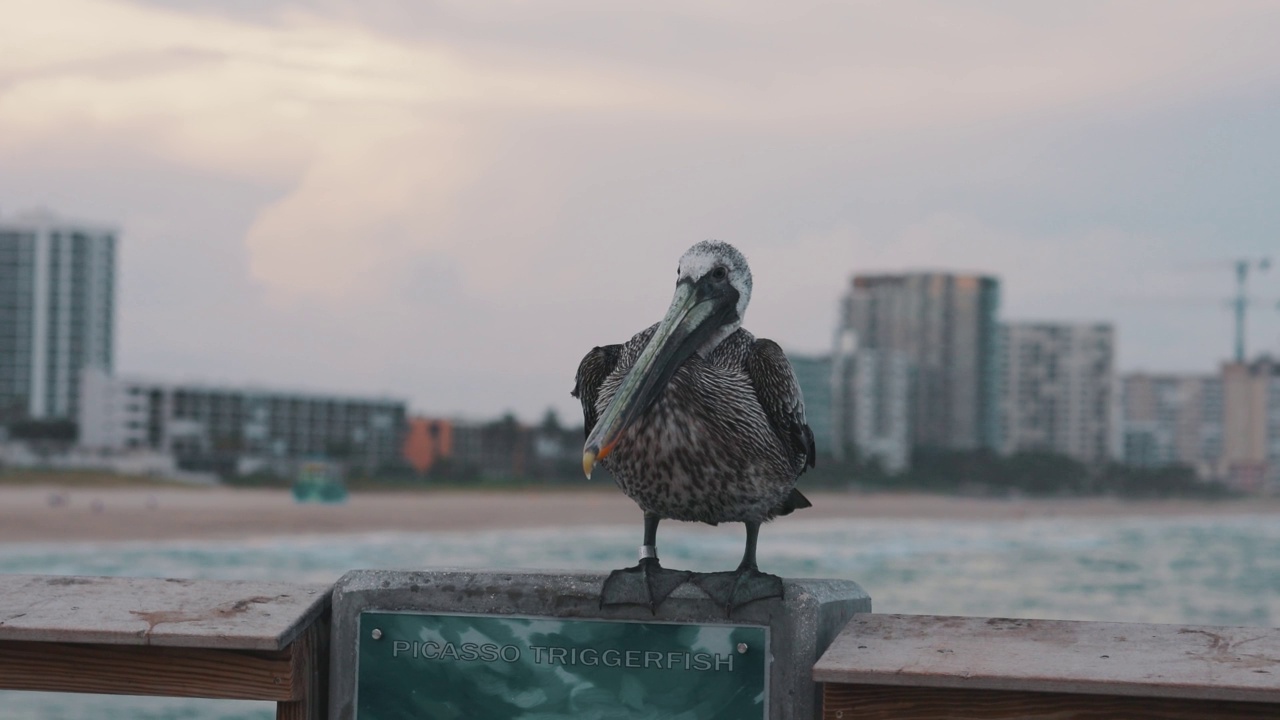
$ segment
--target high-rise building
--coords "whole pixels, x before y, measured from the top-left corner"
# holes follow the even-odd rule
[[[1263,357],[1251,363],[1225,363],[1222,368],[1223,410],[1223,459],[1227,481],[1238,489],[1251,492],[1265,491],[1280,492],[1280,362],[1270,357]]]
[[[1115,454],[1114,430],[1115,386],[1114,364],[1115,334],[1111,324],[1067,324],[1019,322],[1001,326],[1001,379],[1000,408],[1002,449],[1006,453],[1037,450],[1060,453],[1089,464],[1103,464]]]
[[[74,420],[77,415],[81,369],[88,367],[110,370],[113,364],[114,328],[115,230],[62,220],[46,214],[0,220],[0,425],[20,420]]]
[[[407,426],[405,402],[396,399],[343,397],[257,388],[236,388],[113,376],[91,367],[83,372],[79,420],[81,447],[111,452],[145,450],[173,456],[182,469],[242,475],[262,466],[284,467],[297,460],[320,459],[336,460],[368,472],[403,462],[401,450]]]
[[[1194,467],[1203,479],[1221,478],[1223,447],[1223,380],[1219,376],[1131,373],[1122,378],[1121,414],[1124,463],[1141,467],[1157,467],[1177,463]]]
[[[998,448],[998,333],[996,314],[999,298],[998,280],[987,276],[938,273],[855,275],[843,300],[840,330],[855,333],[859,350],[901,352],[910,368],[910,411],[908,420],[912,446],[959,449]]]
[[[909,418],[911,405],[910,365],[904,352],[896,350],[872,350],[860,346],[855,332],[846,329],[838,333],[832,363],[831,385],[832,391],[831,409],[833,444],[833,454],[840,459],[846,459],[851,455],[862,461],[877,461],[887,472],[900,472],[909,466],[911,443]]]
[[[814,436],[817,454],[824,456],[836,455],[836,439],[833,434],[832,419],[832,361],[830,356],[808,356],[793,354],[787,354],[804,398],[806,420]]]

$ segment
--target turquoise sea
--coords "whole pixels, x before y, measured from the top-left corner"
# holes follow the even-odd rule
[[[1280,623],[1280,515],[1192,517],[1060,518],[984,521],[893,520],[807,521],[788,518],[765,527],[760,540],[760,565],[766,571],[796,577],[854,578],[870,593],[876,612],[916,613],[1199,624],[1274,626]],[[641,531],[638,526],[464,533],[401,533],[249,539],[231,542],[0,544],[0,572],[331,581],[352,568],[480,567],[610,569],[632,563]],[[273,717],[273,707],[265,703],[179,700],[0,692],[0,719],[67,720],[154,718],[205,720]],[[741,526],[706,528],[669,523],[659,533],[659,549],[665,565],[700,570],[735,568],[742,549]]]

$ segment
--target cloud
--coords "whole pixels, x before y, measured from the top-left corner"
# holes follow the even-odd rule
[[[758,281],[748,326],[798,349],[825,349],[838,296],[851,272],[929,267],[983,270],[1003,277],[1005,314],[1014,317],[1118,318],[1164,358],[1181,330],[1103,300],[1136,283],[1179,293],[1178,282],[1149,267],[1152,258],[1186,258],[1191,242],[1240,234],[1207,227],[1168,229],[1168,217],[1194,216],[1209,190],[1259,237],[1274,236],[1266,205],[1274,155],[1265,122],[1241,130],[1239,148],[1259,169],[1244,179],[1237,165],[1215,166],[1213,188],[1192,185],[1205,128],[1168,128],[1197,107],[1267,119],[1274,108],[1233,106],[1234,98],[1274,96],[1280,82],[1279,13],[1271,2],[879,3],[832,5],[666,1],[618,9],[580,0],[545,3],[241,2],[206,0],[184,4],[114,0],[0,1],[0,155],[10,196],[51,198],[123,223],[134,273],[128,357],[153,367],[176,364],[355,387],[401,388],[426,407],[538,410],[547,402],[565,403],[560,382],[592,344],[620,341],[661,316],[680,252],[705,236],[733,241],[749,253]],[[164,330],[198,310],[202,327]],[[1177,362],[1205,364],[1194,349]],[[1208,338],[1210,320],[1189,330]]]
[[[312,15],[288,12],[282,25],[270,27],[106,0],[56,0],[13,11],[23,19],[0,36],[8,50],[0,65],[5,90],[0,95],[0,151],[66,134],[89,132],[129,141],[172,160],[218,174],[292,183],[290,194],[262,212],[247,236],[253,275],[284,294],[348,296],[357,285],[365,287],[411,252],[449,247],[442,230],[449,200],[491,162],[485,143],[501,144],[476,128],[492,115],[609,109],[663,102],[642,84],[575,66],[548,71],[513,66],[492,67],[463,58],[446,48],[408,44]]]

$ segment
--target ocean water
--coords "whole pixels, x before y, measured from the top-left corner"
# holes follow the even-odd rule
[[[795,577],[830,577],[856,580],[870,593],[876,612],[914,613],[1170,623],[1270,626],[1280,625],[1280,515],[1192,517],[1056,518],[987,521],[883,520],[807,521],[787,518],[764,527],[758,557],[764,571]],[[0,573],[32,573],[332,581],[351,568],[481,567],[607,569],[633,564],[641,529],[637,526],[464,533],[394,533],[247,539],[243,541],[0,545]],[[272,718],[273,706],[263,703],[0,692],[0,719],[71,720],[142,718],[184,720]],[[714,528],[668,523],[659,532],[659,549],[665,565],[696,570],[732,570],[740,558],[743,539],[740,525]]]

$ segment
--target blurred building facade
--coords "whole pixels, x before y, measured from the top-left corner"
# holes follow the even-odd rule
[[[998,329],[996,317],[999,301],[999,281],[990,276],[927,272],[896,274],[854,275],[843,299],[837,337],[854,334],[858,351],[885,351],[901,353],[909,369],[909,415],[907,420],[911,446],[960,450],[999,447],[998,389]]]
[[[1118,455],[1116,425],[1115,330],[1110,324],[1070,324],[1020,322],[1003,324],[1000,329],[1001,369],[1000,409],[1002,450],[1008,454],[1023,451],[1047,451],[1066,455],[1086,464],[1100,465]]]
[[[415,416],[408,419],[403,452],[406,462],[420,474],[426,474],[442,460],[453,456],[453,421],[444,419]]]
[[[550,410],[538,426],[524,426],[512,414],[490,422],[453,421],[453,452],[448,456],[452,472],[459,477],[475,476],[496,479],[562,480],[583,478],[581,467],[582,450],[585,437],[582,425],[564,427],[554,412]]]
[[[406,427],[405,402],[396,399],[343,397],[253,388],[239,388],[116,377],[96,368],[83,370],[79,408],[80,447],[103,452],[151,451],[173,456],[181,469],[243,475],[262,469],[285,473],[294,461],[321,458],[342,462],[349,468],[369,473],[400,464]]]
[[[49,214],[36,214],[0,220],[0,425],[23,420],[75,420],[78,413],[81,370],[89,366],[110,372],[113,366],[117,232],[113,229],[64,220]]]
[[[836,456],[837,439],[833,432],[832,416],[833,382],[831,356],[809,356],[787,353],[804,399],[806,420],[814,436],[817,453],[821,456]]]
[[[1265,356],[1249,363],[1225,363],[1222,367],[1222,460],[1228,484],[1241,491],[1280,493],[1280,360]]]
[[[1132,373],[1122,377],[1122,416],[1123,459],[1126,464],[1141,467],[1159,467],[1177,463],[1194,467],[1201,478],[1208,479],[1220,478],[1223,472],[1224,412],[1223,381],[1222,376]]]
[[[905,352],[893,349],[869,349],[861,346],[856,332],[846,327],[837,334],[831,372],[833,455],[839,459],[855,458],[861,461],[876,461],[886,472],[897,473],[909,467],[912,444],[911,421],[912,400],[911,365]]]
[[[520,478],[527,474],[532,453],[532,439],[526,428],[511,414],[498,420],[487,422],[459,422],[455,424],[455,453],[451,459],[464,473],[471,472],[490,478]]]

